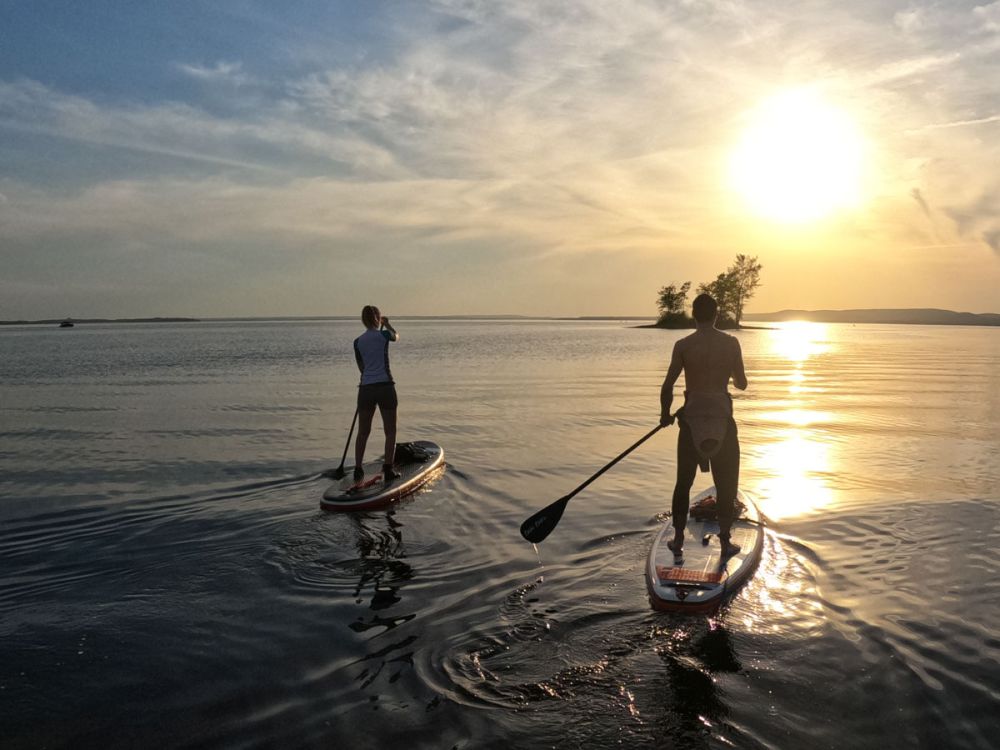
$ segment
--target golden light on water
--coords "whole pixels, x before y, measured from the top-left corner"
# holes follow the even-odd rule
[[[768,332],[767,351],[777,362],[777,367],[787,368],[788,393],[781,408],[762,412],[758,416],[767,426],[760,448],[750,459],[753,467],[762,478],[757,485],[764,513],[773,520],[812,512],[831,503],[834,496],[827,479],[835,468],[832,442],[823,432],[825,426],[836,421],[836,414],[817,408],[816,389],[807,385],[818,376],[812,371],[814,358],[830,351],[832,347],[827,326],[808,322],[783,323]]]
[[[864,141],[856,125],[845,111],[826,102],[814,88],[799,88],[780,92],[763,102],[753,111],[730,160],[730,184],[756,215],[783,222],[800,223],[821,218],[838,210],[853,208],[861,205],[865,152]]]
[[[805,427],[821,423],[828,423],[833,421],[833,415],[828,412],[824,412],[797,408],[791,408],[783,410],[765,413],[760,416],[766,420],[775,423],[801,427]],[[791,386],[790,391],[795,390],[798,386]]]
[[[792,362],[801,363],[817,355],[829,351],[830,347],[827,338],[827,326],[820,323],[801,321],[778,323],[776,328],[770,331],[769,348],[774,355]],[[793,377],[797,377],[799,381],[804,380],[805,375],[797,371]]]
[[[758,459],[757,469],[767,476],[758,484],[766,516],[776,520],[811,512],[831,503],[833,494],[824,477],[833,469],[829,445],[819,441],[811,430],[800,428],[784,430],[781,438],[775,442],[769,442]]]

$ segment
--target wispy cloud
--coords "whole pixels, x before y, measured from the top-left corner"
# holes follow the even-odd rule
[[[355,170],[378,176],[394,170],[393,157],[378,145],[346,132],[328,132],[293,118],[294,107],[244,118],[215,116],[187,104],[167,103],[145,106],[118,106],[100,105],[83,97],[64,94],[35,82],[8,83],[0,81],[0,127],[32,133],[40,132],[83,143],[133,150],[203,162],[208,165],[270,170],[291,176],[302,164],[323,164],[333,172]]]
[[[973,9],[973,14],[982,24],[983,30],[987,32],[1000,33],[1000,2],[994,2],[987,5],[978,6]]]
[[[242,62],[228,62],[220,61],[211,66],[186,63],[175,63],[175,67],[183,73],[198,80],[213,82],[224,82],[239,85],[249,82],[249,78],[242,70]]]
[[[995,229],[983,233],[984,241],[996,252],[1000,255],[1000,229]]]
[[[931,214],[925,199],[923,197],[919,188],[913,188],[911,191],[911,195],[917,203],[926,217],[930,218]]]
[[[980,125],[1000,122],[1000,114],[976,118],[959,120],[948,122],[927,124],[920,127],[908,130],[907,133],[917,133],[926,131]]]

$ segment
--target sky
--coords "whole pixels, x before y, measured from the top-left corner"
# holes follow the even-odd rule
[[[759,258],[762,284],[746,310],[935,307],[976,312],[1000,310],[1000,2],[653,0],[503,0],[302,1],[286,4],[253,0],[151,3],[0,0],[0,320],[77,317],[353,315],[370,302],[395,315],[654,316],[660,286],[711,281],[741,253]],[[767,104],[804,90],[825,107],[783,116],[766,147],[749,137]],[[775,209],[836,183],[838,164],[853,163],[847,198],[788,218]],[[752,157],[735,181],[734,154],[747,139]],[[824,122],[848,122],[851,151]],[[802,134],[813,138],[794,155],[775,153]]]

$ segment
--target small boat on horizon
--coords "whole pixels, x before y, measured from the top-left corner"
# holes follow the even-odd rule
[[[68,319],[63,321],[59,324],[60,329],[61,328],[70,328],[74,327],[74,323]]]

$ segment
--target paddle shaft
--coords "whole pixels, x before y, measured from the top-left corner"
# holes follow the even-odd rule
[[[356,409],[352,422],[340,465],[337,471],[341,472],[343,469],[347,454],[348,453],[356,422],[357,422],[359,411],[360,410]]]
[[[535,514],[523,523],[520,530],[523,537],[533,543],[538,543],[547,537],[558,523],[569,501],[573,497],[624,458],[661,429],[662,425],[656,427],[620,454],[574,490]]]
[[[583,483],[567,495],[560,499],[562,501],[567,501],[584,489],[646,441],[662,429],[662,425],[658,425],[603,467]]]

